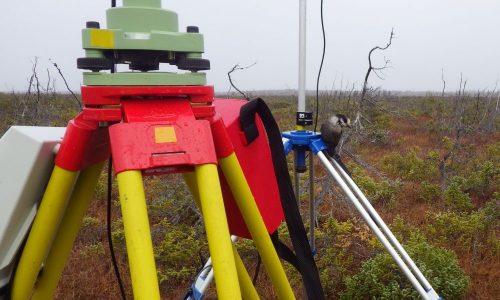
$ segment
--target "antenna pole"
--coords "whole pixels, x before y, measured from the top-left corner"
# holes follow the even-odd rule
[[[306,0],[299,0],[299,71],[298,94],[298,112],[305,112],[305,101],[306,95],[305,91],[306,77],[306,33]]]

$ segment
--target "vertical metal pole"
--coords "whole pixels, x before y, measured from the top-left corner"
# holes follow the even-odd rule
[[[297,172],[298,160],[298,152],[296,151],[294,151],[294,181],[295,195],[296,197],[298,205],[300,201],[300,186],[299,173]]]
[[[306,0],[299,0],[299,62],[298,95],[298,112],[305,112],[305,104],[306,92],[305,94],[306,86],[306,6]]]
[[[312,150],[309,154],[309,202],[310,224],[310,243],[311,249],[314,254],[315,250],[315,236],[314,232],[315,228],[315,208],[314,185],[314,156]]]

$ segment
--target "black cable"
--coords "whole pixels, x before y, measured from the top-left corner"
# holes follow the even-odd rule
[[[120,289],[121,295],[123,300],[126,300],[126,296],[122,280],[117,263],[112,240],[111,227],[111,211],[112,205],[111,207],[112,193],[112,160],[110,156],[108,165],[108,169],[107,192],[107,229],[108,243],[115,275],[117,279]]]
[[[258,253],[257,255],[257,263],[254,275],[252,281],[252,282],[255,287],[256,281],[257,281],[260,270],[261,262],[261,257]]]
[[[322,56],[320,65],[317,78],[316,89],[316,114],[315,119],[314,132],[316,132],[317,128],[318,117],[319,111],[319,83],[322,70],[326,51],[326,38],[324,22],[323,11],[323,0],[321,0],[320,8],[321,22],[323,41],[323,45]]]
[[[111,7],[116,7],[116,0],[112,0],[111,3]]]

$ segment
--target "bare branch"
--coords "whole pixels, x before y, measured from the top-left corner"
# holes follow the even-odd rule
[[[372,55],[374,51],[378,50],[383,51],[387,49],[391,46],[392,42],[393,39],[395,35],[394,32],[394,28],[392,28],[391,31],[390,35],[389,40],[385,47],[376,46],[372,48],[369,52],[368,57],[369,66],[365,76],[361,101],[363,101],[365,95],[369,77],[371,72],[375,69],[375,68],[372,63]],[[385,69],[387,66],[388,61],[386,59],[386,65],[381,69]]]
[[[35,112],[34,118],[33,118],[32,122],[36,122],[38,120],[39,108],[40,100],[41,98],[40,83],[37,72],[36,68],[37,68],[38,61],[38,57],[35,56],[35,61],[33,62],[33,66],[32,73],[35,79],[36,97],[34,108]]]
[[[442,67],[442,74],[441,78],[443,83],[442,95],[441,96],[443,100],[445,95],[446,82],[444,78],[444,70]]]
[[[243,98],[249,100],[249,97],[242,91],[236,87],[232,80],[231,74],[235,72],[236,71],[248,69],[256,65],[256,61],[252,64],[244,67],[240,67],[239,64],[234,65],[232,69],[227,73],[228,77],[231,87],[232,87],[241,94]],[[228,93],[229,95],[229,91],[230,91],[229,89]]]
[[[384,80],[384,76],[383,70],[390,68],[390,60],[384,57],[384,66],[374,66],[372,60],[372,56],[376,50],[383,51],[387,50],[392,44],[393,38],[395,38],[394,28],[392,28],[390,34],[388,42],[385,46],[376,46],[371,49],[368,54],[368,68],[365,75],[360,97],[359,100],[358,110],[353,124],[356,129],[361,129],[364,127],[361,123],[361,115],[364,108],[364,104],[368,101],[367,97],[367,93],[371,91],[368,85],[369,78],[372,72],[380,79]]]
[[[82,109],[82,105],[80,101],[73,91],[70,88],[61,70],[58,65],[49,58],[49,60],[58,71],[58,72],[62,78],[68,91],[71,93],[80,109]]]

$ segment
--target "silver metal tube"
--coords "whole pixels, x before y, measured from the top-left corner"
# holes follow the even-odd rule
[[[300,182],[299,173],[297,172],[298,158],[298,152],[296,151],[294,151],[294,182],[295,194],[298,206],[299,204],[300,206]]]
[[[417,291],[424,299],[430,299],[426,291],[415,276],[408,267],[388,240],[363,206],[359,201],[339,174],[335,169],[323,152],[318,152],[318,156],[328,172],[333,176],[335,180],[346,195],[349,198],[370,228],[384,246]]]
[[[209,258],[204,266],[204,270],[200,273],[199,277],[205,278],[198,290],[201,295],[204,295],[207,289],[213,280],[214,274],[213,269],[211,266],[211,258]]]
[[[310,244],[312,251],[315,251],[315,232],[314,234],[315,228],[315,212],[314,179],[314,156],[312,150],[309,154],[309,196],[310,230]]]
[[[391,243],[396,249],[399,253],[403,259],[405,261],[421,283],[426,291],[432,290],[433,288],[410,257],[391,231],[373,207],[369,201],[356,184],[352,179],[340,166],[335,160],[330,160],[333,164],[333,165],[361,201],[364,206],[375,222],[381,229]]]
[[[305,104],[306,92],[305,94],[306,86],[306,11],[307,5],[306,0],[299,0],[299,67],[298,90],[298,112],[305,112]]]

